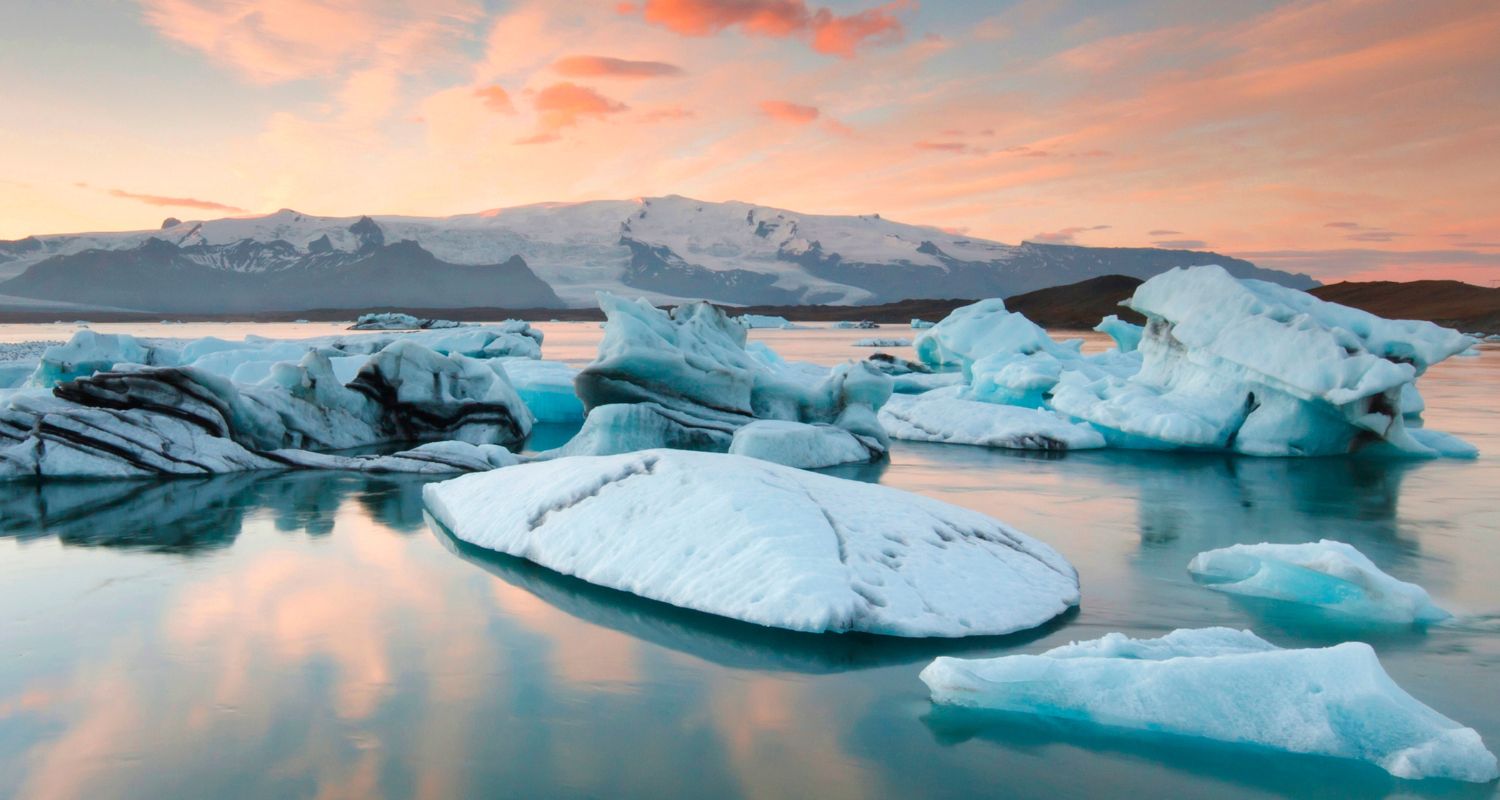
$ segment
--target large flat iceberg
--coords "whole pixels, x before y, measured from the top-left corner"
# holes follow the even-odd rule
[[[930,391],[921,395],[894,395],[880,410],[879,419],[889,435],[894,439],[973,445],[1007,449],[1052,451],[1100,448],[1106,446],[1103,436],[1086,424],[1075,423],[1050,410],[988,403],[964,399],[952,387]]]
[[[885,487],[817,474],[740,456],[659,449],[614,456],[578,457],[531,463],[429,485],[423,494],[433,518],[461,541],[530,560],[561,573],[670,604],[766,626],[812,632],[860,631],[906,637],[952,637],[1008,633],[1038,626],[1079,602],[1076,571],[1050,547],[982,514]]]
[[[1241,544],[1203,552],[1194,557],[1187,567],[1195,580],[1209,588],[1224,592],[1313,605],[1342,615],[1379,622],[1402,623],[1434,623],[1452,616],[1434,603],[1426,591],[1415,584],[1399,581],[1379,569],[1369,558],[1347,543],[1324,540],[1314,543],[1292,544]]]
[[[973,660],[942,657],[920,673],[937,703],[1081,720],[1118,728],[1144,730],[1372,762],[1398,777],[1414,779],[1433,777],[1485,783],[1500,777],[1495,756],[1486,750],[1478,734],[1428,707],[1402,690],[1384,671],[1373,649],[1357,641],[1320,649],[1280,649],[1246,631],[1213,628],[1175,631],[1159,639],[1135,640],[1117,634],[1036,654]]]

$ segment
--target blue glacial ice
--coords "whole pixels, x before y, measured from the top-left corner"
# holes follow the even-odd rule
[[[692,441],[698,449],[726,451],[735,430],[757,420],[776,420],[837,426],[877,446],[883,456],[888,439],[875,414],[891,395],[891,379],[864,362],[846,362],[829,370],[785,361],[764,346],[746,347],[746,328],[706,302],[681,305],[667,313],[642,300],[631,301],[601,292],[598,299],[607,319],[597,358],[579,372],[573,386],[588,413],[582,432],[558,453],[570,455],[616,453],[627,444],[638,446],[650,435],[662,436],[654,446],[668,446],[671,441]],[[646,405],[645,411],[599,410],[621,405]],[[639,428],[622,432],[611,429],[629,420]]]
[[[1306,604],[1358,619],[1390,623],[1434,623],[1452,616],[1436,605],[1422,587],[1392,578],[1351,545],[1324,539],[1315,543],[1289,544],[1241,544],[1203,552],[1194,557],[1187,567],[1196,581],[1209,588],[1223,592]]]
[[[819,474],[737,455],[658,449],[625,454],[539,461],[426,486],[423,495],[431,516],[460,541],[522,558],[593,583],[682,607],[765,626],[811,632],[863,632],[910,637],[954,637],[1007,633],[1038,626],[1079,602],[1077,572],[1050,547],[983,514],[891,488]]]
[[[1114,633],[1093,641],[1064,646],[1039,654],[980,659],[938,658],[920,673],[936,703],[1086,721],[1115,728],[1148,731],[1370,762],[1403,779],[1444,778],[1484,783],[1500,777],[1495,756],[1487,751],[1478,734],[1409,696],[1385,673],[1373,649],[1358,641],[1317,649],[1280,649],[1246,631],[1211,628],[1178,630],[1158,639],[1136,640]]]
[[[895,439],[973,445],[1007,449],[1036,450],[1068,450],[1101,448],[1105,446],[1104,437],[1090,426],[1075,422],[1047,409],[995,404],[970,400],[960,396],[959,386],[934,390],[922,395],[894,395],[879,411],[879,420],[891,437]]]
[[[804,469],[814,469],[845,464],[877,461],[885,454],[887,448],[878,441],[860,436],[838,426],[778,420],[757,420],[734,431],[728,452]]]

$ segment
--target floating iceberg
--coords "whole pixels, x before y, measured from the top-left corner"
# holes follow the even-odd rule
[[[857,435],[837,426],[822,424],[811,424],[779,420],[759,420],[740,428],[734,433],[728,452],[803,469],[814,469],[844,464],[878,461],[888,450],[881,442]]]
[[[1105,316],[1093,330],[1110,336],[1116,344],[1117,350],[1123,353],[1135,352],[1139,347],[1140,341],[1144,334],[1144,327],[1122,320],[1116,315]]]
[[[1075,423],[1049,410],[971,401],[958,396],[955,387],[936,390],[918,396],[894,395],[879,411],[879,420],[890,437],[896,439],[1030,450],[1066,450],[1100,448],[1106,446],[1103,436],[1086,424]]]
[[[1051,548],[987,516],[895,489],[807,472],[737,455],[652,450],[616,456],[571,458],[537,462],[428,485],[423,496],[434,519],[461,541],[533,561],[562,573],[666,603],[770,627],[813,632],[858,631],[908,637],[951,637],[1007,633],[1038,626],[1079,602],[1076,571]]]
[[[447,329],[467,326],[473,324],[449,320],[420,318],[409,314],[384,312],[362,314],[348,330],[406,330],[429,329]]]
[[[1226,450],[1268,456],[1341,454],[1375,443],[1400,454],[1428,456],[1469,452],[1452,438],[1404,427],[1403,392],[1430,365],[1464,350],[1471,339],[1428,322],[1387,320],[1270,283],[1235,279],[1217,265],[1167,271],[1141,284],[1127,305],[1149,318],[1140,346],[1142,366],[1130,376],[1069,371],[1061,375],[1048,403],[1056,410],[1097,425],[1116,446]]]
[[[1315,605],[1336,613],[1379,622],[1404,623],[1430,623],[1447,619],[1452,615],[1435,605],[1424,588],[1389,576],[1355,548],[1342,542],[1323,540],[1316,543],[1290,544],[1241,544],[1197,554],[1187,566],[1196,581],[1217,591]]]
[[[584,408],[574,390],[574,381],[578,371],[562,362],[516,357],[505,357],[500,360],[511,383],[537,422],[556,423],[577,423],[584,419]]]
[[[723,311],[707,303],[684,304],[667,313],[642,300],[632,302],[601,292],[598,300],[608,319],[597,359],[580,371],[573,385],[588,414],[580,443],[563,448],[568,454],[584,454],[589,447],[604,446],[594,453],[616,452],[622,438],[592,419],[594,408],[624,404],[649,404],[672,414],[664,418],[654,410],[646,413],[658,423],[652,427],[677,439],[694,434],[682,429],[701,428],[703,441],[728,442],[721,434],[760,419],[832,424],[886,447],[886,438],[875,413],[891,394],[891,381],[876,369],[859,362],[842,363],[831,371],[812,370],[784,361],[765,348],[746,348],[746,328],[732,321]],[[643,430],[623,433],[630,441],[640,442]],[[613,424],[625,419],[615,410],[607,420]]]
[[[335,450],[399,442],[454,440],[477,445],[515,445],[525,440],[533,418],[509,384],[499,362],[444,355],[403,339],[372,355],[347,385],[337,379],[328,355],[314,351],[294,362],[278,362],[263,381],[244,385],[193,367],[125,366],[58,384],[54,389],[15,392],[0,409],[0,477],[121,477],[172,474],[195,474],[328,465],[336,462],[306,450]],[[492,451],[476,454],[465,451],[465,462],[491,461]]]
[[[1175,631],[1159,639],[1135,640],[1117,634],[1036,654],[973,660],[939,657],[920,674],[937,703],[1083,720],[1111,727],[1144,730],[1372,762],[1398,777],[1413,779],[1436,777],[1485,783],[1500,776],[1496,760],[1473,729],[1464,727],[1405,693],[1383,670],[1373,649],[1355,641],[1321,649],[1280,649],[1246,631],[1213,628]]]
[[[833,323],[832,327],[836,329],[876,329],[880,327],[879,324],[869,320],[851,321],[846,320],[842,321],[837,321]]]
[[[746,314],[733,318],[748,329],[794,329],[799,327],[784,317],[780,316],[749,314]]]
[[[936,323],[918,318],[913,318],[910,323],[910,327],[913,329],[925,329],[933,327]]]
[[[857,340],[851,344],[855,347],[904,347],[912,345],[912,340],[905,338],[889,338],[872,337]]]

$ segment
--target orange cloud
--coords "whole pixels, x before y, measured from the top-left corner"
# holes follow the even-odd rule
[[[494,84],[474,89],[474,94],[482,100],[485,106],[491,110],[502,113],[511,114],[515,113],[515,108],[508,92],[501,86]]]
[[[113,197],[132,200],[155,206],[191,208],[210,211],[218,211],[234,213],[245,213],[245,209],[213,201],[182,197],[175,197],[134,193],[119,189],[111,189],[106,193]]]
[[[968,146],[962,142],[950,141],[935,141],[923,140],[915,143],[916,148],[924,150],[954,152],[964,152],[968,150]]]
[[[1077,226],[1067,227],[1054,232],[1044,233],[1039,233],[1029,238],[1031,242],[1050,244],[1074,244],[1078,234],[1109,229],[1111,225],[1095,225],[1093,226]]]
[[[819,118],[820,112],[816,107],[779,100],[767,100],[761,102],[760,107],[762,113],[776,121],[799,124],[807,124]]]
[[[827,9],[812,10],[802,0],[646,0],[642,10],[646,21],[687,36],[708,36],[730,28],[739,28],[744,34],[776,38],[807,37],[816,52],[852,58],[857,48],[869,41],[888,42],[899,40],[904,32],[903,24],[892,14],[908,5],[902,0],[842,17]]]
[[[680,76],[685,72],[676,65],[658,61],[633,60],[591,55],[568,56],[558,60],[551,66],[555,71],[567,77],[583,78],[592,77],[605,77],[637,79]]]
[[[433,0],[419,4],[361,2],[357,0],[142,0],[145,21],[167,38],[208,54],[256,83],[270,83],[329,75],[354,65],[373,63],[407,64],[425,57],[440,57],[446,53],[445,44],[466,35],[465,26],[482,17],[483,8],[472,0]]]
[[[589,118],[600,118],[628,110],[628,106],[605,96],[590,88],[567,82],[561,82],[549,86],[537,92],[532,103],[539,114],[539,129],[534,135],[518,140],[517,144],[535,144],[556,141],[563,129],[574,126]]]

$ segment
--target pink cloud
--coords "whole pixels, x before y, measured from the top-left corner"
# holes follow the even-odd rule
[[[245,209],[219,202],[183,197],[174,197],[130,192],[119,189],[111,189],[106,193],[113,197],[132,200],[154,206],[190,208],[209,211],[217,211],[233,213],[245,213]]]
[[[533,106],[539,114],[539,129],[534,135],[518,140],[517,144],[539,144],[558,140],[563,129],[574,126],[586,119],[596,119],[627,111],[628,106],[605,96],[590,88],[567,82],[561,82],[549,86],[537,92],[533,100]]]
[[[840,17],[827,8],[812,10],[801,0],[646,0],[642,9],[645,21],[687,36],[708,36],[734,27],[748,35],[776,38],[806,38],[816,52],[852,58],[858,48],[869,42],[887,43],[899,40],[905,29],[893,13],[909,5],[902,0]]]
[[[923,150],[953,152],[963,152],[967,150],[968,146],[962,142],[950,141],[937,141],[923,140],[915,143],[915,148]]]
[[[515,114],[515,107],[508,92],[502,87],[498,85],[489,85],[474,89],[474,94],[481,99],[485,106],[491,110],[501,113]]]
[[[595,77],[640,79],[664,77],[676,77],[684,74],[684,70],[676,65],[659,61],[633,60],[591,55],[580,55],[561,58],[552,65],[553,70],[566,77],[582,78]]]
[[[1095,225],[1093,226],[1073,226],[1064,228],[1054,232],[1040,233],[1030,237],[1029,241],[1048,244],[1074,244],[1078,235],[1084,233],[1110,229],[1111,225]]]
[[[760,102],[760,109],[763,114],[779,122],[802,124],[811,123],[821,115],[819,109],[813,106],[804,105],[781,100],[768,100]]]

